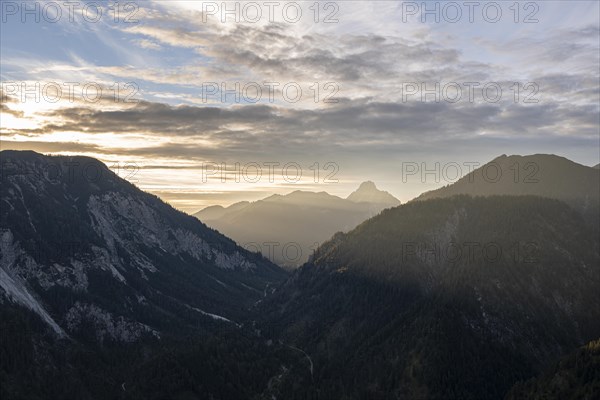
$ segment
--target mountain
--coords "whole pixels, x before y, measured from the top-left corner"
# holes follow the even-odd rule
[[[226,214],[244,208],[251,203],[247,201],[241,201],[233,204],[228,207],[224,207],[219,205],[210,206],[203,209],[194,214],[197,218],[203,221],[210,221],[218,219],[224,216]]]
[[[86,157],[50,157],[27,151],[1,151],[0,156],[2,170],[0,196],[0,312],[3,328],[0,343],[0,380],[10,398],[40,398],[42,392],[48,398],[120,398],[121,383],[126,381],[130,387],[127,398],[162,396],[173,382],[197,376],[202,378],[189,386],[201,399],[220,393],[219,397],[238,398],[255,394],[257,383],[266,386],[270,377],[279,373],[280,361],[264,365],[263,372],[250,372],[250,366],[232,371],[241,360],[228,355],[230,350],[241,358],[272,360],[265,346],[250,339],[242,325],[251,305],[263,297],[269,286],[281,282],[288,274],[263,257],[237,246],[235,242],[117,176],[99,161]],[[155,367],[163,363],[170,365],[173,355],[183,352],[196,367],[178,363],[168,373]],[[140,384],[158,371],[163,375],[165,386],[146,393],[148,387]],[[219,389],[219,380],[210,375],[238,373],[240,379],[226,390]]]
[[[83,157],[47,157],[31,152],[2,152],[3,170],[1,196],[3,204],[0,225],[2,240],[2,273],[15,282],[2,287],[14,299],[29,300],[32,286],[24,283],[36,282],[42,297],[53,291],[87,292],[99,290],[119,292],[116,301],[137,303],[135,307],[152,308],[169,298],[173,307],[192,307],[233,318],[239,309],[259,299],[266,286],[285,278],[285,272],[261,257],[237,246],[234,242],[191,217],[174,209],[154,196],[143,192],[119,177],[97,160]],[[43,315],[44,306],[29,304]],[[102,287],[94,285],[95,280],[105,281]]]
[[[436,190],[425,192],[414,200],[425,200],[435,198],[443,198],[461,194],[467,194],[473,196],[508,195],[533,195],[557,199],[565,202],[585,212],[598,208],[600,197],[600,170],[579,164],[560,156],[543,154],[525,156],[513,155],[509,156],[503,155],[476,169],[452,184]]]
[[[347,198],[347,200],[358,203],[362,202],[367,203],[381,204],[387,207],[400,205],[400,201],[386,191],[378,190],[375,184],[369,180],[361,184],[358,189],[350,194]]]
[[[561,359],[561,361],[542,375],[526,382],[517,384],[507,395],[506,400],[564,400],[587,399],[591,400],[597,398],[600,391],[600,339],[589,343],[576,351]]]
[[[89,157],[50,157],[31,152],[0,151],[0,322],[0,399],[158,400],[163,399],[391,399],[496,399],[547,395],[548,384],[561,396],[572,385],[593,393],[595,353],[575,352],[585,343],[600,337],[600,240],[585,213],[594,198],[587,187],[588,168],[556,182],[568,192],[561,194],[550,187],[539,191],[547,197],[525,195],[443,196],[389,208],[372,217],[374,204],[318,193],[297,191],[284,196],[275,195],[259,201],[205,211],[250,236],[256,245],[261,240],[280,240],[296,228],[306,242],[324,234],[333,235],[318,247],[307,263],[289,275],[246,244],[242,246],[117,176],[102,163]],[[384,198],[367,182],[349,198]],[[562,163],[564,171],[573,171],[570,162]]]
[[[400,202],[388,193],[378,190],[372,182],[365,182],[346,199],[331,195],[325,192],[295,191],[286,195],[273,195],[262,200],[250,203],[245,202],[237,203],[227,208],[219,207],[209,207],[193,215],[206,224],[232,238],[243,247],[253,251],[259,251],[273,262],[288,268],[294,268],[307,261],[311,253],[322,243],[339,231],[348,231],[366,219],[386,208],[398,205]]]
[[[600,335],[600,261],[599,242],[579,213],[560,201],[532,196],[496,196],[480,197],[457,196],[413,202],[384,211],[345,234],[340,233],[318,248],[310,262],[294,272],[287,282],[259,304],[260,330],[306,351],[314,365],[314,382],[295,382],[296,391],[286,393],[285,399],[320,398],[371,399],[404,398],[413,399],[501,399],[516,382],[535,376],[564,354]]]
[[[596,165],[592,168],[596,169],[600,169],[600,163]]]

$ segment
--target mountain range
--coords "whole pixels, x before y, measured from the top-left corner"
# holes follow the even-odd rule
[[[306,262],[313,251],[321,244],[337,232],[350,230],[366,219],[377,214],[383,209],[399,205],[400,201],[387,192],[378,190],[373,182],[368,181],[363,183],[345,199],[323,192],[295,191],[286,195],[274,195],[255,202],[239,202],[228,207],[216,206],[208,207],[194,214],[199,219],[207,225],[232,238],[239,244],[247,249],[260,252],[272,261],[286,268],[294,268]]]
[[[114,174],[103,163],[88,157],[46,156],[29,151],[1,151],[0,156],[0,322],[0,398],[5,399],[293,399],[469,399],[584,398],[598,387],[596,342],[600,336],[600,244],[597,223],[599,171],[553,155],[501,156],[450,186],[427,193],[403,205],[368,181],[346,199],[324,193],[296,192],[251,203],[203,210],[205,220],[227,221],[232,228],[250,226],[248,240],[299,240],[279,237],[301,231],[300,240],[328,234],[301,267],[288,273],[238,238],[235,242],[192,216],[183,213]],[[492,168],[520,172],[517,180],[490,182]]]

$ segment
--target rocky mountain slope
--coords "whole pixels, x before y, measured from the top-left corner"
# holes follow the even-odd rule
[[[119,178],[105,166],[94,159],[82,157],[47,157],[31,152],[2,152],[3,171],[1,195],[2,211],[0,218],[3,282],[2,287],[6,295],[36,311],[59,333],[82,316],[99,313],[119,316],[145,314],[141,310],[155,309],[177,314],[177,309],[199,310],[198,315],[222,314],[224,318],[234,318],[238,311],[261,297],[266,286],[285,277],[285,273],[262,257],[242,249],[229,239]],[[112,299],[104,310],[91,312],[83,299],[74,302],[61,311],[52,308],[50,299],[53,293],[66,291],[83,297],[98,296]],[[45,310],[48,306],[61,323],[52,324]]]
[[[125,398],[160,396],[170,386],[148,393],[148,387],[139,383],[157,371],[153,363],[167,363],[172,354],[182,351],[182,341],[187,340],[186,351],[196,364],[187,369],[160,372],[175,382],[195,374],[205,378],[226,373],[240,360],[229,354],[227,346],[243,348],[236,355],[261,361],[255,352],[269,354],[269,349],[253,338],[252,328],[243,327],[250,306],[263,297],[267,288],[280,282],[287,276],[285,272],[258,254],[247,251],[216,231],[120,178],[97,160],[85,157],[50,157],[31,152],[2,151],[0,155],[2,170],[0,196],[0,312],[3,323],[0,377],[7,393],[31,399],[45,393],[52,398],[117,398],[125,381],[131,386]],[[277,375],[280,361],[271,363],[267,354],[262,372],[239,371],[241,381],[224,391],[228,398],[240,398],[241,393],[262,393],[270,376]],[[211,382],[193,381],[194,394],[218,394],[218,380]],[[214,366],[210,373],[200,373],[209,366]],[[256,377],[257,387],[248,382]]]

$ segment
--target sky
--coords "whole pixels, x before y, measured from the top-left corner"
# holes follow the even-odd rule
[[[1,1],[0,47],[0,149],[28,149],[51,154],[80,154],[99,158],[121,176],[184,211],[193,212],[213,204],[225,205],[300,190],[323,191],[345,197],[366,179],[405,202],[424,192],[453,182],[472,168],[503,154],[554,153],[592,167],[600,162],[600,7],[598,1],[477,2],[397,1],[155,1],[129,2]]]

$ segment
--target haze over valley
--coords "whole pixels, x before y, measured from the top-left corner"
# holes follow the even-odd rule
[[[350,230],[365,220],[377,214],[383,209],[399,205],[400,201],[388,193],[378,190],[373,182],[368,181],[363,183],[345,199],[322,192],[295,191],[286,195],[274,195],[255,202],[238,202],[226,208],[219,206],[208,207],[194,214],[200,220],[232,238],[245,248],[260,252],[274,262],[287,268],[294,268],[304,263],[318,246],[337,232]]]

